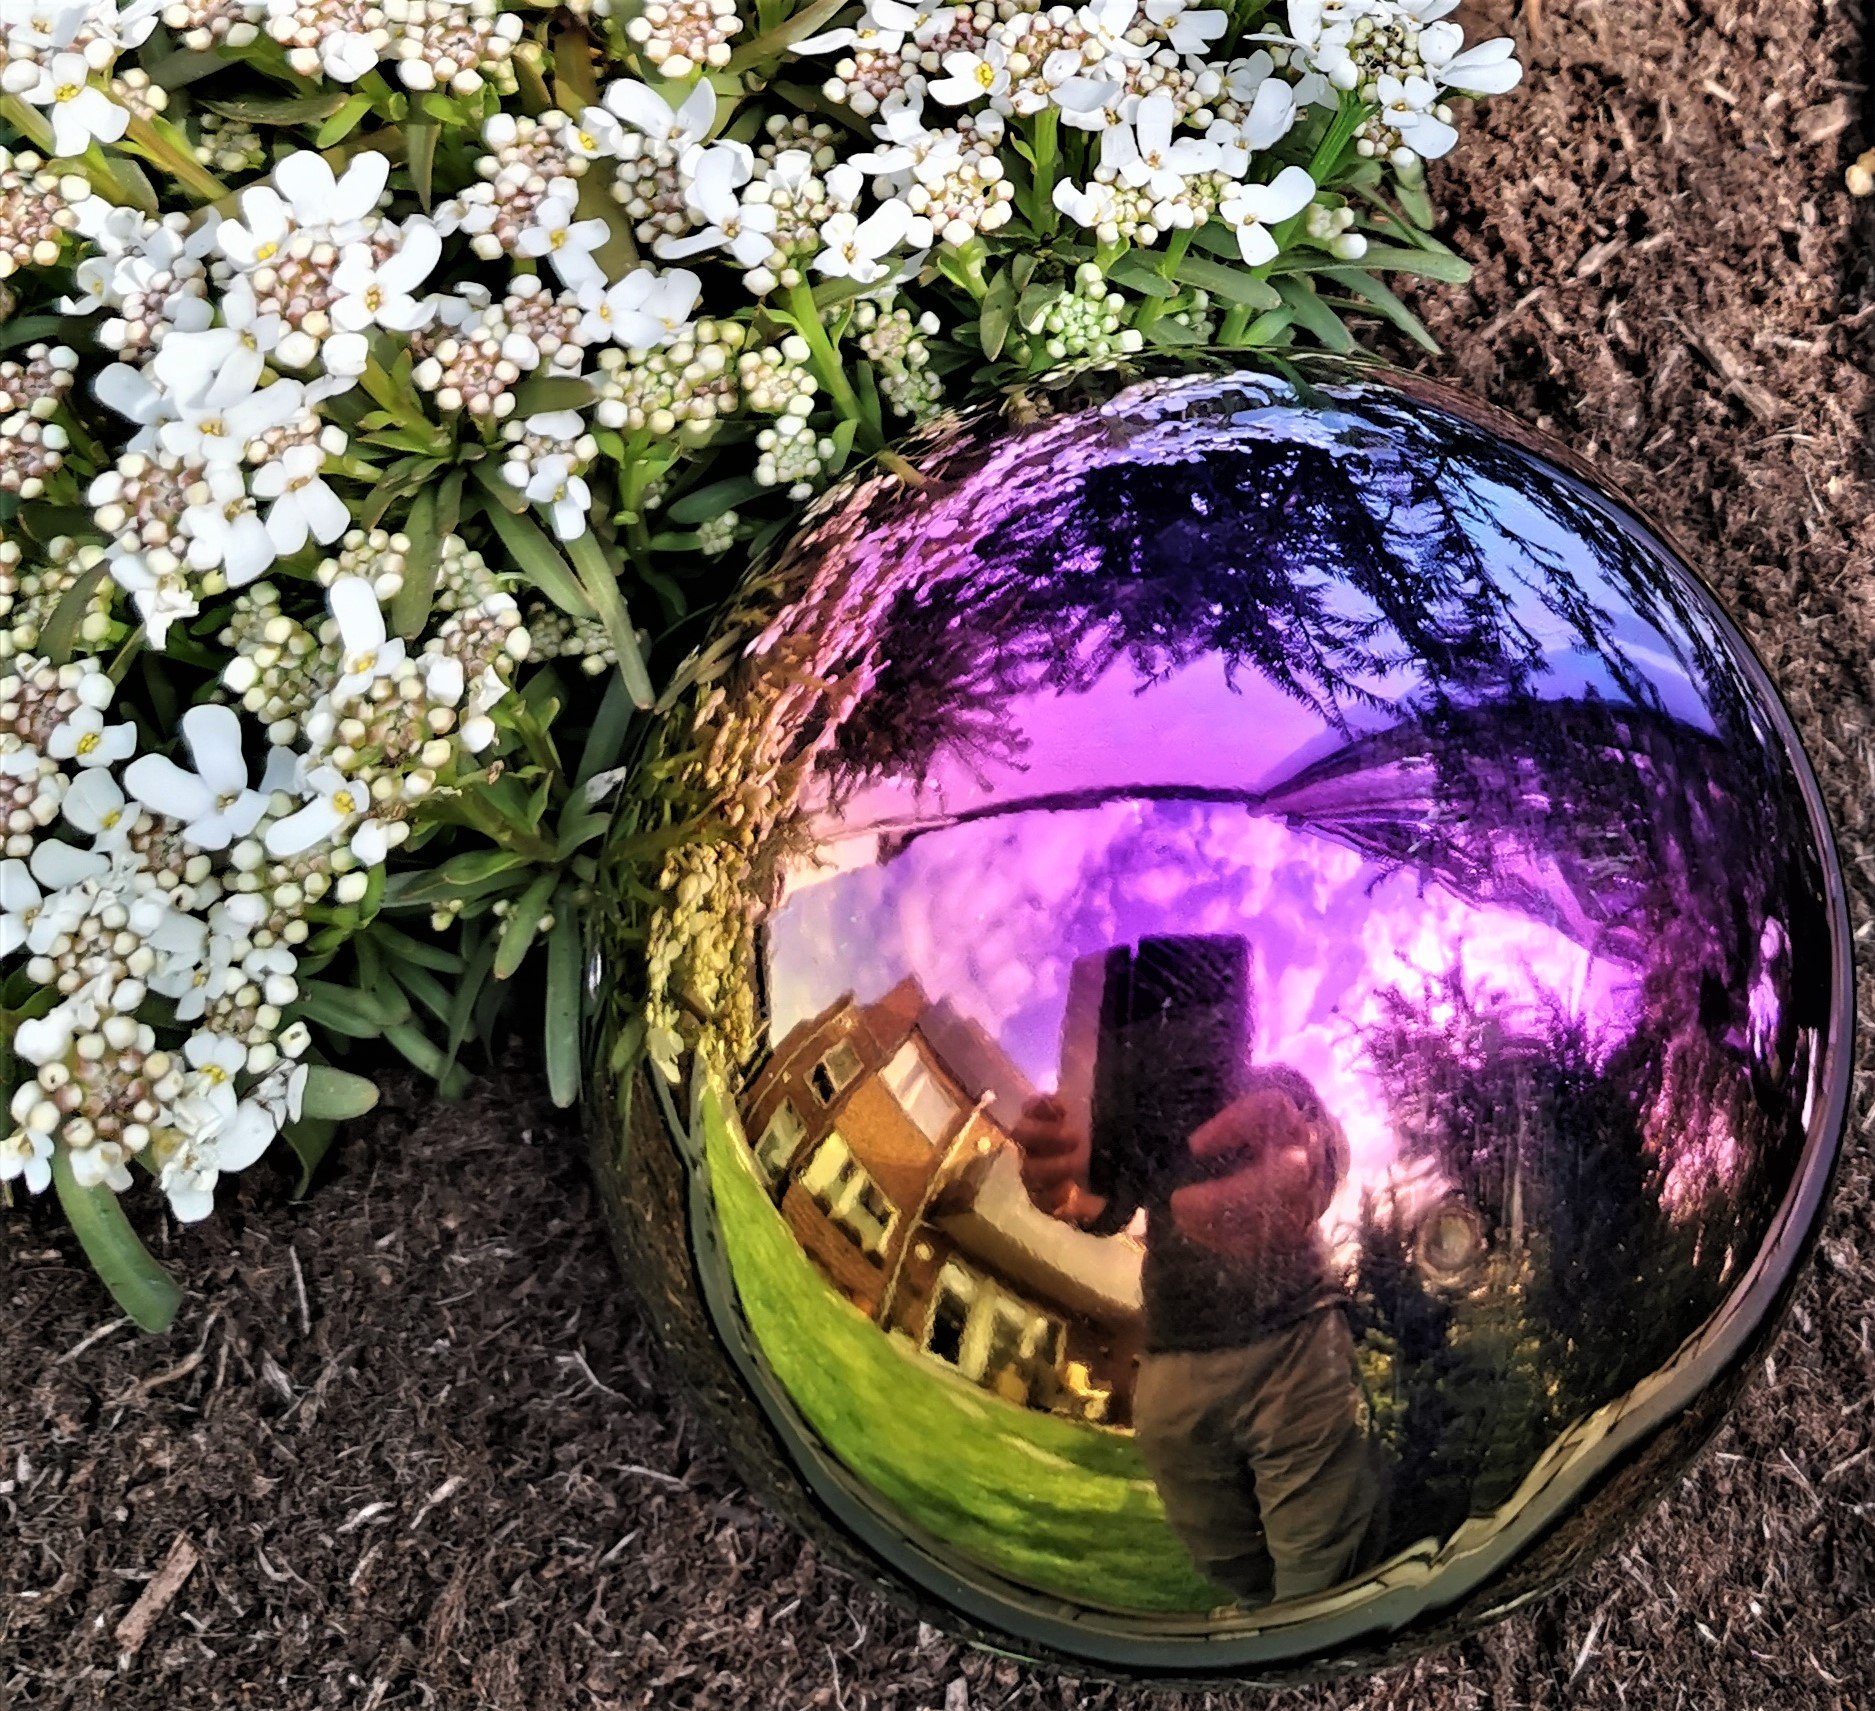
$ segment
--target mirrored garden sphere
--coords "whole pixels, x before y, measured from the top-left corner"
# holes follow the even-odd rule
[[[1710,596],[1660,536],[1555,449],[1441,391],[1358,367],[1311,365],[1070,375],[943,422],[823,498],[690,666],[630,784],[605,867],[593,1144],[625,1262],[670,1348],[758,1484],[838,1557],[973,1638],[1103,1674],[1272,1680],[1372,1663],[1498,1615],[1571,1570],[1639,1513],[1709,1432],[1781,1306],[1818,1218],[1844,1115],[1852,1008],[1842,887],[1813,779],[1766,677]]]

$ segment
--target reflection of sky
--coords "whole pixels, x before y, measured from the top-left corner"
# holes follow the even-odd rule
[[[1510,910],[1477,907],[1408,871],[1387,872],[1338,843],[1227,804],[1113,802],[1082,811],[1015,814],[928,832],[884,865],[849,865],[853,848],[829,850],[838,871],[795,888],[768,922],[770,993],[776,1038],[848,990],[870,1002],[907,975],[988,1029],[1037,1088],[1054,1086],[1069,970],[1076,957],[1156,933],[1238,933],[1250,940],[1255,964],[1255,1058],[1290,1064],[1309,1077],[1348,1131],[1353,1160],[1350,1194],[1394,1163],[1396,1140],[1365,1063],[1358,1033],[1388,989],[1416,991],[1456,959],[1469,981],[1486,983],[1513,1003],[1549,993],[1612,1023],[1626,1011],[1624,976],[1555,930]]]

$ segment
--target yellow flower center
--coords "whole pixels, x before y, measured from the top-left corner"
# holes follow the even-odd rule
[[[264,262],[273,258],[278,252],[279,247],[277,243],[269,242],[257,247],[255,254],[257,261]]]
[[[342,815],[350,815],[357,811],[357,802],[352,790],[342,788],[331,797],[334,808]]]
[[[976,80],[983,89],[988,90],[992,88],[996,80],[996,70],[989,62],[985,61],[978,64],[975,75]]]
[[[218,1065],[212,1063],[203,1067],[201,1072],[204,1079],[212,1085],[220,1085],[228,1080],[227,1073]]]
[[[76,99],[84,86],[79,84],[67,83],[56,86],[54,93],[56,103],[68,103]]]
[[[87,732],[79,737],[76,746],[76,751],[79,756],[86,756],[91,754],[100,746],[101,738],[97,732]]]

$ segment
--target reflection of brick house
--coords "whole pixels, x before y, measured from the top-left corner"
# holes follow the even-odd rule
[[[1032,1089],[991,1037],[907,980],[869,1006],[847,997],[792,1029],[761,1067],[743,1110],[756,1167],[805,1252],[840,1292],[881,1326],[1014,1403],[1114,1424],[1126,1423],[1139,1345],[1139,1249],[1125,1238],[1096,1238],[1050,1219],[1033,1206],[1022,1186],[1009,1129]]]

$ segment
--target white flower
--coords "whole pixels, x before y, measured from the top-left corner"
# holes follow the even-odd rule
[[[16,858],[10,858],[0,863],[0,957],[10,957],[26,945],[31,931],[44,905],[44,894],[26,863]]]
[[[640,266],[611,286],[589,285],[580,293],[579,302],[585,313],[580,327],[581,337],[593,343],[608,339],[629,349],[662,348],[675,342],[688,331],[701,296],[701,282],[696,274],[686,269],[659,270]]]
[[[886,55],[896,54],[907,37],[914,35],[932,14],[928,7],[904,4],[899,0],[867,0],[857,25],[838,28],[794,43],[790,51],[800,55],[813,55],[858,46]]]
[[[516,245],[520,254],[534,258],[545,257],[565,284],[575,289],[603,280],[603,274],[591,253],[605,243],[611,232],[603,219],[575,220],[575,197],[569,186],[562,194],[563,181],[558,182],[554,191],[539,201],[531,224],[521,231]]]
[[[773,236],[778,221],[775,209],[764,203],[747,203],[737,194],[752,176],[752,155],[746,144],[720,142],[692,156],[684,194],[687,205],[706,222],[702,229],[688,235],[660,237],[655,247],[660,256],[675,259],[726,246],[738,264],[746,270],[765,266],[776,253]]]
[[[1121,110],[1126,100],[1126,85],[1118,79],[1070,76],[1051,86],[1051,97],[1061,112],[1063,122],[1072,128],[1101,134],[1123,122]]]
[[[583,159],[616,158],[620,153],[624,133],[618,117],[604,106],[587,106],[582,110],[577,127],[562,132],[562,139],[570,154]]]
[[[1231,67],[1225,86],[1232,99],[1248,109],[1240,127],[1241,140],[1251,151],[1262,151],[1274,146],[1293,127],[1300,107],[1296,90],[1286,79],[1274,75],[1274,61],[1267,51],[1260,49]]]
[[[604,92],[604,106],[625,124],[651,138],[674,155],[707,139],[714,125],[718,98],[708,77],[701,78],[674,109],[662,95],[644,83],[631,80],[614,81]]]
[[[370,582],[362,576],[338,577],[328,590],[328,605],[339,631],[341,651],[336,678],[329,693],[334,701],[345,701],[364,693],[375,680],[395,673],[407,657],[403,640],[389,637],[382,607]]]
[[[914,215],[902,201],[886,201],[862,222],[851,212],[834,213],[822,223],[819,234],[823,246],[812,262],[815,270],[830,278],[849,278],[858,284],[871,284],[887,276],[890,271],[882,259],[907,244],[919,248],[931,242],[930,222]]]
[[[399,246],[380,262],[373,246],[359,241],[347,246],[331,279],[334,298],[330,311],[333,324],[346,332],[360,333],[373,326],[407,334],[426,325],[433,316],[433,305],[412,295],[433,270],[441,254],[441,239],[432,223],[414,218],[404,229]]]
[[[1270,184],[1233,184],[1219,204],[1219,217],[1236,229],[1241,256],[1248,266],[1262,266],[1275,259],[1280,250],[1267,227],[1281,223],[1301,213],[1314,198],[1316,187],[1311,176],[1302,166],[1286,166]]]
[[[275,562],[279,552],[248,491],[242,469],[230,464],[213,464],[202,473],[203,498],[184,512],[184,523],[189,536],[187,561],[192,569],[206,570],[221,566],[230,587],[247,586]]]
[[[1171,46],[1178,52],[1198,58],[1208,58],[1214,42],[1223,35],[1229,21],[1227,12],[1197,9],[1184,0],[1146,0],[1145,13],[1148,19],[1160,26]]]
[[[1010,85],[1006,48],[992,36],[985,41],[980,52],[961,50],[947,53],[942,61],[946,76],[929,83],[928,94],[945,105],[962,106],[983,98],[993,99],[1005,95]]]
[[[100,709],[82,704],[51,731],[46,744],[46,752],[53,760],[72,761],[84,768],[114,765],[136,752],[135,728],[128,723],[106,726]]]
[[[334,767],[324,765],[313,768],[305,778],[307,804],[270,826],[265,839],[268,852],[283,859],[323,845],[333,845],[348,837],[351,853],[367,866],[383,862],[390,846],[383,826],[368,817],[371,806],[369,790],[349,780]]]
[[[1464,36],[1460,25],[1438,21],[1421,30],[1418,55],[1439,85],[1473,95],[1491,95],[1505,93],[1520,82],[1523,69],[1514,57],[1515,43],[1508,37],[1493,38],[1461,52]]]
[[[91,769],[81,773],[66,792],[60,809],[67,822],[80,832],[92,837],[99,848],[119,847],[129,831],[130,819],[125,813],[126,797],[111,772],[101,769]]]
[[[0,1138],[0,1182],[23,1178],[27,1192],[36,1194],[44,1192],[51,1182],[51,1160],[53,1145],[50,1135],[38,1129],[26,1127],[23,1123],[11,1133]],[[28,1082],[19,1089],[19,1094],[31,1096],[30,1103],[37,1103],[41,1092],[36,1082]]]
[[[389,159],[377,151],[363,151],[352,159],[342,176],[335,175],[330,164],[314,151],[299,151],[282,159],[273,170],[272,183],[250,186],[239,196],[240,221],[224,220],[215,229],[215,239],[224,256],[244,270],[269,264],[295,230],[320,230],[341,244],[363,235],[363,221],[375,211],[389,177]]]
[[[526,497],[533,503],[549,507],[556,535],[563,540],[573,540],[585,532],[591,507],[591,495],[587,484],[575,473],[569,459],[560,455],[552,455],[538,461],[525,489]]]
[[[1064,178],[1055,184],[1052,199],[1055,208],[1079,225],[1098,234],[1103,227],[1111,228],[1112,235],[1101,241],[1117,241],[1117,194],[1112,185],[1095,180],[1080,188]]]
[[[222,1173],[245,1169],[262,1155],[279,1129],[271,1112],[254,1100],[238,1100],[231,1079],[245,1063],[246,1052],[238,1043],[199,1033],[185,1043],[184,1054],[192,1069],[182,1093],[165,1110],[163,1158],[156,1178],[179,1222],[197,1222],[213,1211],[213,1192]]]
[[[184,580],[172,570],[157,570],[144,555],[119,551],[111,553],[107,561],[112,579],[131,596],[152,647],[163,651],[170,626],[198,614],[200,605]]]
[[[125,770],[125,785],[142,805],[182,825],[182,838],[201,851],[221,851],[253,830],[266,810],[267,798],[249,787],[247,764],[243,753],[241,720],[232,709],[214,703],[191,707],[181,718],[182,731],[196,769],[192,773],[161,754],[142,755]]]
[[[1403,80],[1384,74],[1376,80],[1375,88],[1380,107],[1379,122],[1398,132],[1403,145],[1425,159],[1437,159],[1450,151],[1457,143],[1458,131],[1434,112],[1438,94],[1437,88],[1426,78],[1414,75]]]
[[[1101,138],[1100,166],[1134,188],[1146,188],[1156,200],[1165,201],[1179,196],[1188,177],[1216,168],[1220,151],[1215,143],[1188,135],[1173,140],[1177,111],[1171,93],[1160,89],[1140,101],[1131,126],[1122,124],[1105,131]]]
[[[217,374],[215,359],[227,354],[228,344],[211,336],[229,330],[216,328],[208,335],[194,335],[212,340],[201,351],[196,377],[200,392],[194,398],[177,397],[177,416],[159,425],[156,438],[163,449],[181,458],[213,465],[242,463],[250,441],[297,418],[305,407],[305,392],[299,382],[279,380],[257,392],[233,393],[224,376]],[[232,395],[229,402],[217,402],[218,396]],[[177,340],[174,334],[164,347]]]
[[[110,143],[124,136],[130,122],[130,113],[88,82],[92,69],[80,53],[61,52],[34,68],[37,74],[33,81],[17,91],[30,103],[47,109],[54,136],[53,153],[61,157],[82,156],[95,140]]]
[[[281,555],[297,552],[311,536],[324,544],[339,539],[351,525],[351,516],[343,501],[321,477],[326,454],[315,444],[300,443],[287,446],[278,458],[260,468],[252,477],[251,490],[257,498],[274,500],[265,522],[268,534]]]

